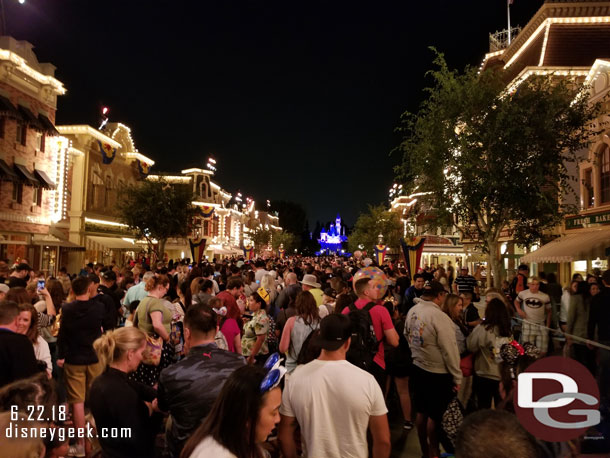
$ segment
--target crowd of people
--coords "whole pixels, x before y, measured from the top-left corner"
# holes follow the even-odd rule
[[[392,446],[388,413],[397,411],[403,436],[415,429],[423,457],[439,457],[443,451],[459,457],[491,456],[477,445],[481,433],[496,444],[506,443],[507,457],[568,456],[589,446],[583,441],[549,444],[534,439],[516,422],[512,401],[517,375],[536,359],[547,354],[563,354],[579,361],[598,378],[603,410],[610,399],[610,271],[575,278],[564,291],[553,274],[530,276],[526,265],[500,289],[487,288],[463,266],[427,267],[411,277],[402,264],[389,261],[381,267],[388,281],[383,289],[370,277],[357,274],[372,261],[339,257],[293,258],[246,261],[235,258],[197,264],[185,261],[121,267],[89,264],[72,277],[62,268],[56,278],[46,278],[22,262],[10,268],[0,263],[0,427],[25,426],[36,431],[46,431],[45,437],[3,437],[0,450],[11,450],[7,456],[200,457],[389,457]],[[96,432],[69,437],[70,428]],[[502,426],[518,432],[503,437]]]

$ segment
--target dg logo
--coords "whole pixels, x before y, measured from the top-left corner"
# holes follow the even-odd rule
[[[583,365],[571,359],[555,356],[540,359],[527,368],[523,373],[519,374],[514,398],[515,412],[522,425],[537,438],[547,441],[554,442],[571,440],[585,433],[587,429],[600,423],[599,400],[599,391],[595,379]]]

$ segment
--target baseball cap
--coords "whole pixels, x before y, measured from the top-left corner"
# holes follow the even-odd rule
[[[351,336],[351,323],[347,315],[341,314],[331,314],[322,319],[320,326],[320,331],[318,335],[315,339],[315,343],[323,349],[330,351],[335,351],[341,347]]]
[[[424,290],[423,295],[431,296],[436,297],[439,293],[446,292],[447,292],[441,283],[435,280],[427,282],[424,286]]]
[[[102,276],[103,278],[108,281],[116,281],[117,279],[116,274],[114,271],[110,270],[106,271],[102,274]]]
[[[336,291],[332,288],[329,287],[329,288],[324,289],[323,294],[330,297],[335,298],[336,298]]]

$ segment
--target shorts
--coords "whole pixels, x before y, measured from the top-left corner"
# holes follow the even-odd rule
[[[65,385],[67,394],[67,402],[72,404],[73,403],[85,402],[86,396],[93,381],[96,377],[102,373],[103,369],[101,363],[97,363],[88,365],[76,365],[65,363],[63,368]]]
[[[546,353],[548,348],[548,330],[544,327],[544,323],[537,324],[532,322],[524,321],[523,320],[521,334],[521,339],[522,343],[529,342],[533,344],[539,349],[541,353]]]
[[[424,414],[439,424],[446,409],[449,403],[455,396],[453,378],[451,374],[441,374],[429,372],[420,368],[416,365],[413,365],[410,380],[410,386],[413,392],[412,401],[416,412]]]

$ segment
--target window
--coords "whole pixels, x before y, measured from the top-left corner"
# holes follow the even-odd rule
[[[36,147],[39,151],[44,152],[45,148],[45,137],[44,133],[37,133],[36,136]]]
[[[12,198],[13,202],[20,204],[22,203],[23,185],[22,183],[14,182],[13,183],[13,193]]]
[[[33,205],[40,206],[42,205],[42,188],[37,186],[33,188]]]
[[[584,174],[583,185],[584,185],[583,200],[584,208],[592,208],[594,205],[594,198],[593,179],[592,175],[593,175],[591,168],[584,170]]]
[[[110,176],[106,176],[104,191],[104,207],[110,207],[112,204],[112,179]]]
[[[27,128],[24,122],[17,121],[16,140],[16,142],[24,146],[26,145]]]
[[[601,190],[600,203],[610,203],[610,148],[608,145],[604,145],[600,153],[600,176]]]
[[[0,117],[0,138],[4,138],[5,127],[5,123],[6,119],[5,117]]]

